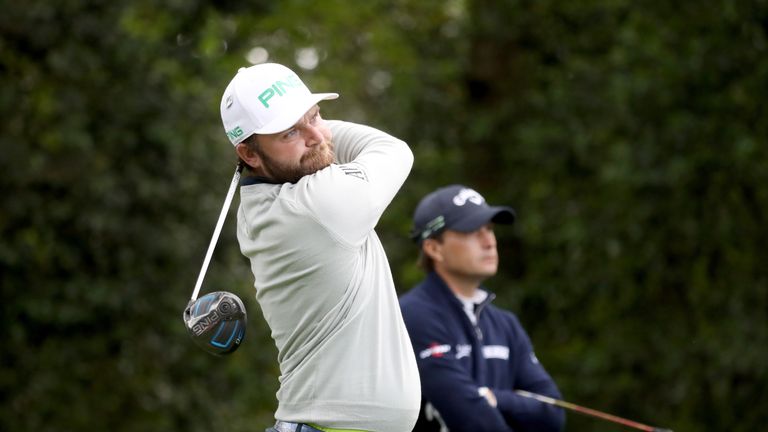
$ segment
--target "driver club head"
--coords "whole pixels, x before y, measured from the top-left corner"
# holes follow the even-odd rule
[[[244,338],[247,320],[247,314],[243,303],[239,297],[232,293],[224,291],[217,291],[205,295],[196,300],[190,301],[183,313],[183,319],[186,327],[194,342],[206,351],[216,355],[225,355],[234,352],[240,345]]]

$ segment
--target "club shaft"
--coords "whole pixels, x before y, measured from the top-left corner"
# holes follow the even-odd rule
[[[198,296],[214,250],[219,238],[225,219],[239,182],[241,172],[243,168],[242,164],[238,164],[236,169],[221,211],[212,237],[207,251],[193,292],[191,297],[191,301],[195,301]]]
[[[672,432],[665,429],[658,428],[599,411],[564,401],[522,390],[515,390],[516,393],[522,396],[537,400],[541,402],[572,410],[580,413],[620,424],[640,430],[648,432]]]

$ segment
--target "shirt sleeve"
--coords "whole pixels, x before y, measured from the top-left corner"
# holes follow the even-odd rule
[[[413,154],[405,142],[386,133],[368,126],[336,120],[326,120],[332,132],[336,158],[336,163],[310,176],[303,182],[297,184],[302,203],[309,208],[321,224],[339,237],[342,241],[358,246],[375,226],[383,213],[405,181],[413,164]]]
[[[515,389],[519,389],[561,400],[561,395],[554,381],[541,364],[536,357],[529,337],[515,317],[511,316],[512,324],[519,336],[516,348],[512,351],[518,366],[516,375],[513,379],[516,388],[512,389],[492,389],[497,398],[498,406],[508,423],[517,431],[555,432],[563,430],[565,422],[565,415],[563,409],[515,394]]]
[[[491,406],[485,398],[478,393],[479,386],[469,374],[460,366],[453,337],[439,317],[426,318],[423,312],[403,307],[404,318],[413,344],[422,385],[422,396],[434,406],[451,432],[472,431],[477,432],[490,431],[499,432],[512,431],[499,410]]]

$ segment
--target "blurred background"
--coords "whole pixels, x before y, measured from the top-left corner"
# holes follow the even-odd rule
[[[422,195],[444,184],[463,183],[480,191],[493,204],[509,204],[518,211],[518,224],[497,229],[502,263],[499,275],[486,283],[498,296],[497,304],[517,312],[544,363],[568,401],[647,423],[688,431],[757,431],[768,423],[768,69],[768,1],[488,0],[305,1],[85,0],[0,1],[0,317],[0,431],[260,431],[273,421],[278,372],[275,349],[251,288],[252,276],[235,240],[233,204],[202,291],[233,291],[244,299],[250,318],[245,344],[231,357],[217,358],[197,348],[185,332],[180,315],[191,294],[237,160],[221,126],[218,107],[222,91],[239,67],[272,60],[290,66],[316,91],[339,91],[340,100],[322,103],[324,117],[368,123],[408,141],[416,156],[413,172],[376,229],[386,246],[399,293],[406,291],[423,276],[415,266],[416,248],[407,239],[413,209]],[[623,427],[569,412],[567,431],[619,431]]]

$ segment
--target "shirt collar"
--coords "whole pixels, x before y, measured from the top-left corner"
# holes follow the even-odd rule
[[[485,301],[488,296],[487,292],[483,290],[478,288],[472,297],[467,297],[459,294],[455,294],[456,298],[462,303],[463,309],[466,314],[472,323],[475,324],[477,323],[477,316],[475,312],[476,306],[480,304]]]
[[[270,179],[265,177],[252,175],[243,176],[240,181],[240,186],[246,186],[258,184],[280,184]]]

